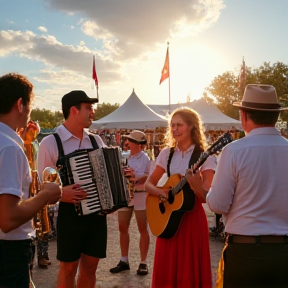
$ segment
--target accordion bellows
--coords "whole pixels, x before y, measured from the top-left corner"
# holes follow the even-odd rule
[[[71,185],[77,183],[87,190],[87,197],[75,206],[78,215],[84,215],[94,213],[94,212],[111,213],[123,207],[127,207],[130,197],[127,189],[127,185],[122,171],[120,151],[118,147],[107,147],[94,150],[89,149],[79,150],[59,158],[56,165],[60,176],[61,181],[63,186]]]

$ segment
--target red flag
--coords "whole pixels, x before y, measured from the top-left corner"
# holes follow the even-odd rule
[[[170,74],[169,63],[169,47],[167,47],[167,49],[165,61],[164,66],[161,73],[161,77],[159,85],[166,79],[169,78]]]
[[[92,77],[95,82],[95,85],[98,90],[98,80],[96,72],[95,61],[95,55],[93,55],[93,64],[92,73]]]

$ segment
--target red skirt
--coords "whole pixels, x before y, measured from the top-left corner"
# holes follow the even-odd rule
[[[206,215],[201,203],[196,196],[195,206],[192,212],[186,212],[182,218],[179,229],[171,239],[157,238],[156,242],[154,263],[151,288],[212,288],[212,278],[209,243],[209,230]]]

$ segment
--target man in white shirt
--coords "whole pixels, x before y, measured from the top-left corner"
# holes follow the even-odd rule
[[[288,161],[288,142],[275,127],[280,111],[288,109],[280,107],[275,88],[269,85],[251,84],[246,87],[242,101],[232,104],[240,109],[240,116],[243,129],[246,133],[246,137],[231,143],[224,148],[220,156],[217,168],[210,191],[207,196],[207,202],[211,210],[222,215],[225,223],[225,230],[228,234],[223,252],[224,268],[218,275],[219,282],[224,281],[223,287],[244,288],[270,287],[276,288],[288,287],[288,216],[287,212],[288,194],[288,179],[287,175]]]
[[[58,183],[48,183],[44,184],[41,191],[35,196],[30,198],[29,187],[31,183],[31,174],[28,161],[23,149],[24,145],[23,141],[17,133],[18,130],[26,126],[29,120],[34,96],[33,91],[33,86],[25,76],[10,73],[0,77],[0,287],[10,288],[11,287],[18,287],[29,288],[30,279],[29,272],[30,248],[31,240],[29,235],[33,232],[32,221],[33,216],[46,205],[55,203],[61,198],[61,191]]]
[[[58,287],[73,288],[94,288],[96,281],[96,270],[98,265],[99,259],[106,257],[107,235],[107,229],[106,216],[99,215],[95,212],[84,216],[79,216],[76,211],[75,204],[79,204],[81,200],[85,199],[87,194],[83,188],[76,183],[75,185],[63,187],[63,194],[59,206],[57,222],[57,258],[60,262],[60,268],[58,278]],[[56,129],[56,131],[65,156],[79,149],[91,149],[96,145],[100,148],[106,146],[98,135],[91,134],[86,130],[91,124],[94,117],[94,110],[93,105],[99,100],[96,98],[89,98],[84,91],[75,90],[68,93],[62,97],[62,109],[65,122]],[[41,141],[38,154],[38,169],[39,175],[47,167],[55,168],[57,160],[61,154],[58,148],[54,135],[49,135]],[[76,286],[75,279],[78,268],[78,278]],[[94,146],[92,140],[94,140]]]

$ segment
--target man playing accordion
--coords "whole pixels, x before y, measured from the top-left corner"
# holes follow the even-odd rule
[[[95,287],[96,281],[96,270],[98,265],[99,259],[106,257],[107,234],[107,228],[106,217],[97,213],[91,213],[83,216],[79,216],[75,209],[76,205],[87,197],[87,189],[80,186],[75,180],[75,184],[63,187],[62,198],[59,205],[57,224],[57,258],[60,262],[60,268],[58,278],[58,287],[72,288],[77,287]],[[39,175],[47,167],[56,168],[57,161],[62,152],[66,155],[80,149],[94,149],[106,147],[102,140],[98,135],[92,135],[84,128],[89,128],[94,117],[94,113],[93,104],[98,102],[98,98],[89,98],[84,91],[72,91],[62,97],[62,110],[65,121],[56,130],[57,136],[50,135],[44,138],[40,144],[38,155],[38,169]],[[77,285],[75,285],[75,279],[78,268],[78,274]]]

